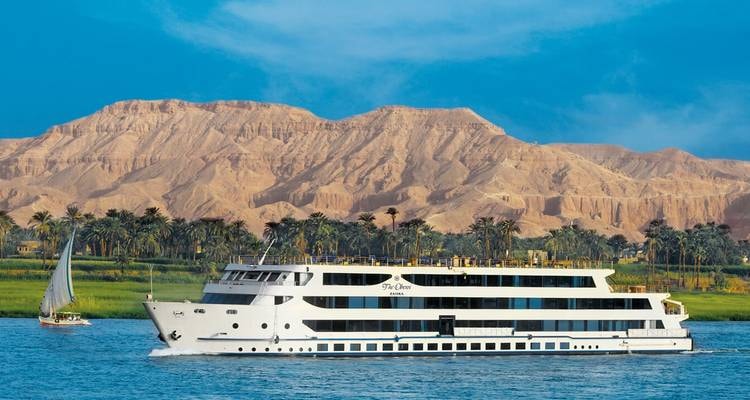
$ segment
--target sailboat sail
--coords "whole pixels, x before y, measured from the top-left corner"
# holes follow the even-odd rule
[[[75,232],[74,230],[63,251],[43,297],[40,307],[41,315],[47,317],[57,310],[69,304],[74,301],[74,296],[72,283],[71,262],[71,256]]]

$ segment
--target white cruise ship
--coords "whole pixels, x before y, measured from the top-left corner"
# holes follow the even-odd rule
[[[323,264],[311,261],[288,265],[228,264],[220,280],[207,283],[201,303],[148,301],[143,304],[166,344],[173,349],[211,354],[278,356],[373,356],[450,355],[666,353],[693,350],[693,340],[680,323],[688,317],[681,303],[670,300],[667,293],[615,293],[605,279],[615,271],[608,269],[519,268],[461,266],[451,267],[439,262],[429,266],[387,266],[371,261],[369,265]]]

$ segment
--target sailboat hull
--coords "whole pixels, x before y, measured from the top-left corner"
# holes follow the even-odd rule
[[[80,326],[88,326],[92,324],[88,320],[82,319],[73,320],[65,318],[43,317],[39,316],[40,325],[44,326],[57,327]]]

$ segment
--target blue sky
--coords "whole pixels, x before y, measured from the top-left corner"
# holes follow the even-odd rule
[[[117,100],[177,98],[200,102],[227,99],[279,102],[304,107],[325,118],[339,119],[387,104],[402,104],[419,107],[469,107],[518,138],[539,143],[558,142],[611,143],[646,152],[675,146],[705,157],[750,159],[750,2],[736,1],[440,1],[238,1],[132,1],[4,2],[0,14],[0,137],[23,137],[41,134],[48,126],[81,117]]]

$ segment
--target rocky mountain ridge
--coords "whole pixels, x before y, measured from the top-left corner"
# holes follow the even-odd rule
[[[737,238],[750,236],[750,162],[701,159],[673,148],[645,154],[610,145],[534,145],[517,140],[468,109],[418,109],[393,105],[338,121],[325,120],[303,109],[283,105],[234,101],[199,104],[176,100],[118,102],[86,117],[53,127],[39,137],[0,141],[0,209],[7,209],[23,225],[32,213],[46,208],[59,216],[67,204],[76,203],[86,211],[100,214],[110,208],[126,208],[140,211],[153,205],[174,216],[243,218],[258,233],[265,222],[288,215],[303,217],[316,210],[338,218],[354,218],[358,212],[373,211],[382,225],[390,221],[382,211],[393,205],[401,211],[400,218],[421,217],[443,231],[463,231],[474,217],[488,215],[519,220],[524,236],[539,235],[562,224],[575,223],[611,234],[620,232],[636,240],[649,220],[663,217],[673,226],[683,227],[706,221],[728,222]]]

